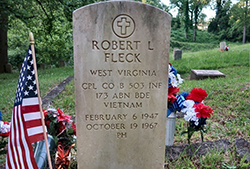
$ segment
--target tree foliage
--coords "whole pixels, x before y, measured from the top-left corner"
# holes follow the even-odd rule
[[[229,36],[230,34],[230,39],[237,41],[241,41],[242,39],[242,43],[245,43],[247,38],[249,41],[250,37],[250,11],[249,13],[250,5],[248,1],[249,0],[240,0],[240,1],[232,6],[231,11],[231,15],[229,23],[230,25]]]
[[[17,67],[19,63],[22,63],[22,59],[29,43],[28,40],[28,36],[29,32],[33,32],[35,38],[36,48],[36,52],[37,60],[38,64],[43,63],[54,66],[58,66],[58,60],[64,60],[69,63],[73,64],[73,53],[72,20],[72,12],[80,7],[96,2],[100,1],[102,0],[60,0],[56,1],[46,0],[25,0],[27,1],[19,0],[3,0],[8,1],[3,9],[8,15],[8,41],[9,61],[13,66]],[[140,2],[151,4],[163,10],[168,11],[168,7],[159,0],[144,0]],[[2,0],[0,0],[1,4]]]
[[[208,31],[213,33],[217,35],[218,36],[220,40],[225,40],[237,42],[242,41],[244,44],[246,41],[250,41],[250,32],[246,30],[250,30],[250,21],[249,23],[250,17],[249,11],[250,7],[248,1],[249,0],[241,0],[235,4],[231,5],[231,0],[226,1],[216,0],[216,17],[213,19],[208,28]]]
[[[42,63],[49,64],[56,66],[58,65],[58,60],[72,61],[73,59],[72,25],[72,12],[76,9],[80,7],[94,2],[94,0],[80,1],[82,0],[61,0],[57,1],[45,0],[25,0],[27,1],[19,0],[4,0],[5,7],[1,6],[0,9],[5,12],[8,16],[8,23],[6,26],[8,30],[8,52],[9,61],[13,66],[17,66],[19,63],[23,63],[21,59],[25,53],[29,43],[28,40],[28,36],[29,32],[33,32],[35,37],[36,47],[36,51],[38,63]],[[1,55],[0,58],[6,57]],[[2,0],[0,2],[2,5]]]
[[[21,63],[29,43],[28,40],[28,36],[29,32],[33,32],[36,44],[36,52],[38,64],[43,63],[54,66],[58,66],[58,61],[62,59],[69,63],[73,64],[72,12],[76,9],[85,5],[100,1],[102,0],[56,0],[24,0],[0,0],[0,40],[1,44],[0,57],[0,74],[2,71],[3,65],[9,61],[12,65],[17,67],[19,63]],[[202,34],[198,31],[197,33],[197,26],[199,22],[204,24],[204,14],[202,14],[202,9],[209,4],[210,1],[215,3],[216,16],[211,22],[208,28],[209,32],[217,36],[218,38],[233,41],[241,41],[244,36],[243,32],[245,31],[245,41],[250,41],[250,29],[249,2],[247,6],[248,0],[241,0],[237,3],[232,5],[230,0],[170,0],[172,7],[178,7],[178,15],[172,18],[172,30],[178,30],[185,33],[184,39],[178,35],[176,41],[192,41],[201,42],[205,39],[195,35]],[[155,6],[165,11],[169,12],[170,8],[162,3],[160,0],[136,0],[138,1]],[[7,33],[8,29],[8,58],[7,55]],[[209,41],[213,41],[211,38]]]
[[[200,15],[203,13],[201,13],[203,8],[208,5],[211,0],[170,0],[170,4],[171,3],[173,7],[177,7],[178,8],[178,12],[177,21],[181,21],[180,24],[181,22],[183,26],[185,31],[185,37],[187,40],[188,33],[190,29],[193,29],[193,41],[196,41],[196,32],[199,21],[205,15]]]

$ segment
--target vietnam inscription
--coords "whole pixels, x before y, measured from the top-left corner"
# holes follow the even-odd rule
[[[114,1],[87,6],[86,10],[80,9],[74,12],[74,46],[76,109],[78,153],[86,159],[79,163],[79,168],[83,167],[92,168],[149,168],[162,166],[164,158],[163,154],[165,145],[165,119],[167,90],[168,48],[161,46],[169,44],[169,32],[162,32],[171,27],[168,14],[145,4],[126,1]],[[151,164],[138,164],[139,159],[145,155],[139,156],[133,153],[135,149],[142,151],[150,144],[149,151],[161,151],[160,155],[156,155],[154,158],[150,157]],[[141,13],[152,13],[161,18],[162,22],[146,16],[142,22]],[[95,158],[104,158],[100,164],[94,164]],[[93,156],[90,157],[84,154],[87,152],[93,152]],[[129,9],[134,5],[138,7],[133,10]],[[99,142],[102,140],[108,140],[111,142]],[[116,161],[109,161],[115,157]],[[128,160],[133,156],[134,160]],[[140,10],[150,10],[143,12]]]

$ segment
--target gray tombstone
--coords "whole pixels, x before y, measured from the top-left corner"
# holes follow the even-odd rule
[[[131,1],[109,1],[89,5],[78,9],[73,14],[74,63],[77,137],[78,168],[95,169],[158,169],[163,168],[165,156],[166,114],[167,107],[168,71],[171,19],[169,14],[155,7],[142,3]]]
[[[174,60],[178,60],[182,58],[182,50],[180,49],[174,48],[173,55]]]
[[[22,66],[21,62],[19,65],[18,63],[18,69],[20,73]]]
[[[226,46],[226,42],[220,42],[220,50],[223,51],[224,51]]]
[[[63,60],[59,60],[59,67],[65,67],[65,61]]]
[[[8,62],[5,66],[6,73],[12,73],[12,65],[9,63]]]
[[[213,78],[226,77],[224,76],[226,75],[221,72],[217,70],[196,70],[192,69],[191,72],[190,79],[193,80],[200,80],[208,78]]]
[[[40,64],[40,69],[45,70],[45,64],[41,63],[43,64]]]

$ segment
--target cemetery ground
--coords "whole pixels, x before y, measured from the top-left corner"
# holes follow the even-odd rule
[[[182,59],[174,61],[172,57],[172,53],[170,50],[170,61],[184,80],[180,87],[180,92],[189,92],[194,88],[202,88],[207,91],[208,95],[205,100],[205,104],[210,106],[213,110],[214,115],[207,120],[207,132],[204,136],[204,141],[214,141],[222,139],[227,139],[230,143],[230,147],[225,151],[214,149],[201,156],[187,156],[185,151],[180,155],[178,159],[170,160],[166,157],[166,168],[247,168],[250,164],[246,159],[246,155],[242,157],[236,152],[235,139],[243,138],[250,143],[250,66],[250,44],[241,45],[229,44],[231,49],[227,52],[221,52],[218,48],[193,52],[189,52],[183,51]],[[17,71],[11,74],[0,74],[0,110],[4,121],[10,121],[11,117],[11,113],[13,106],[19,72]],[[68,77],[74,75],[73,65],[65,67],[42,70],[38,70],[41,95],[43,97],[56,86]],[[75,117],[75,112],[74,81],[71,81],[59,95],[52,101],[51,106],[62,109],[64,113]],[[191,69],[199,69],[218,70],[227,76],[224,78],[197,80],[189,80]],[[174,145],[183,145],[188,143],[187,136],[180,134],[187,128],[187,124],[183,118],[177,118],[176,123],[175,138]],[[191,143],[196,143],[201,142],[200,133],[196,132],[191,139]],[[5,162],[5,153],[0,156],[0,168]],[[5,141],[0,139],[0,145]]]

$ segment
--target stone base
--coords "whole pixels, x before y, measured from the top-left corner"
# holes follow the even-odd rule
[[[214,78],[225,77],[225,74],[224,74],[217,70],[196,70],[192,69],[191,72],[191,74],[190,79],[193,80],[199,80],[207,78]]]
[[[217,140],[213,142],[211,141],[210,141],[199,143],[194,143],[190,145],[186,144],[184,145],[166,146],[165,154],[168,160],[175,160],[179,158],[179,155],[184,154],[187,156],[191,157],[195,155],[196,156],[198,156],[205,155],[209,150],[214,149],[224,152],[230,147],[230,143],[228,140],[224,139],[220,140]]]
[[[250,162],[250,143],[245,140],[246,139],[240,138],[238,139],[236,139],[235,142],[236,148],[236,152],[242,157],[246,155],[246,161],[249,162]]]
[[[176,160],[180,158],[179,156],[182,155],[190,157],[195,156],[199,157],[200,156],[207,154],[207,152],[214,150],[224,152],[228,149],[233,149],[234,144],[230,143],[229,140],[225,139],[221,139],[221,140],[202,142],[203,143],[194,143],[189,145],[187,144],[182,145],[166,146],[165,154],[168,160]],[[246,161],[250,163],[250,143],[243,138],[237,138],[239,139],[235,139],[235,141],[236,153],[240,155],[241,159],[244,155],[246,157]]]

